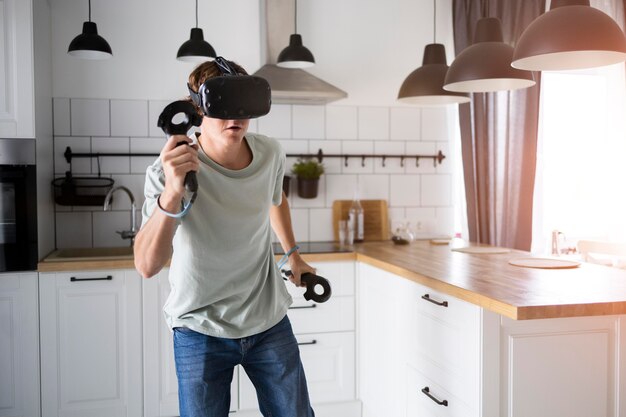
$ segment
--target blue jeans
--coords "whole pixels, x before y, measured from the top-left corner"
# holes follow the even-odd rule
[[[267,417],[314,417],[314,413],[310,405],[306,381],[300,358],[299,349],[289,320],[286,315],[278,324],[264,332],[252,336],[239,339],[231,339],[208,336],[185,328],[174,328],[174,351],[179,393],[180,417],[228,417],[230,402],[230,389],[235,365],[242,365],[255,387],[261,413]]]

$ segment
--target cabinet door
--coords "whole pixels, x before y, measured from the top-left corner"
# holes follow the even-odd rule
[[[339,333],[325,333],[301,335],[297,335],[301,358],[306,377],[311,404],[318,404],[353,400],[355,396],[355,337],[353,332],[341,332]],[[258,409],[258,405],[255,388],[243,369],[239,369],[240,388],[240,406],[241,410]]]
[[[517,322],[503,318],[501,330],[501,403],[500,417],[544,416],[593,417],[614,417],[623,398],[619,398],[616,372],[618,360],[618,317],[581,317],[579,318],[535,320]]]
[[[32,1],[20,0],[0,0],[0,54],[0,137],[14,137],[35,138],[34,130],[33,49]]]
[[[0,417],[36,417],[40,415],[39,378],[39,355],[37,273],[27,274],[0,274]]]
[[[138,416],[143,414],[141,363],[141,279],[135,271],[118,270],[65,273],[44,273],[40,275],[40,302],[42,385],[42,416],[82,416],[89,417]]]
[[[145,417],[179,416],[178,391],[178,386],[174,358],[172,332],[166,324],[163,314],[163,307],[170,291],[170,287],[168,279],[168,269],[164,269],[158,275],[143,282],[143,312],[144,334],[144,382],[145,404]],[[238,387],[237,372],[234,372],[233,381],[231,385],[231,412],[238,409]]]

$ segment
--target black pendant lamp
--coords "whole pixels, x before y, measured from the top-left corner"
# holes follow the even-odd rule
[[[446,57],[445,47],[443,44],[433,43],[425,46],[423,57],[422,66],[418,68],[409,74],[401,85],[398,95],[398,101],[425,106],[435,106],[459,103],[465,103],[470,101],[469,96],[464,93],[445,91],[443,86],[448,67]],[[436,43],[436,0],[434,1],[433,38]]]
[[[295,23],[295,33],[290,35],[289,45],[280,52],[277,59],[277,66],[285,68],[304,68],[311,67],[315,64],[315,60],[310,50],[303,45],[302,39],[301,35],[297,34],[297,0],[295,0],[295,7],[294,17]]]
[[[516,68],[535,71],[552,70],[570,70],[599,67],[626,61],[626,39],[618,24],[610,17],[598,9],[591,7],[588,0],[552,0],[550,10],[537,18],[524,30],[517,44],[514,52],[512,66]]]
[[[513,54],[513,47],[503,42],[503,34],[500,19],[487,17],[478,20],[473,44],[469,46],[459,53],[450,67],[445,78],[444,89],[450,91],[480,93],[513,90],[531,87],[535,84],[532,72],[519,70],[511,66]]]
[[[203,32],[201,28],[198,28],[198,0],[196,0],[196,10],[195,8],[196,23],[195,27],[191,29],[190,35],[190,39],[182,44],[178,50],[177,55],[177,60],[188,62],[203,62],[213,60],[217,55],[215,50],[209,43],[204,40]]]
[[[98,34],[96,23],[91,21],[91,0],[89,0],[89,20],[83,23],[83,28],[82,33],[74,38],[71,42],[68,48],[68,54],[75,57],[82,59],[98,60],[107,59],[112,57],[112,51],[110,46],[106,40]]]

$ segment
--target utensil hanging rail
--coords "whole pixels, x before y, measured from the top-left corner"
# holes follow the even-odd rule
[[[305,159],[310,159],[315,158],[321,163],[324,158],[344,158],[344,166],[348,167],[348,158],[361,158],[361,166],[365,166],[365,160],[371,158],[382,158],[382,167],[385,167],[386,159],[393,158],[400,158],[400,164],[403,168],[405,159],[415,159],[416,166],[419,166],[419,159],[432,159],[435,167],[443,161],[446,157],[440,149],[436,155],[406,154],[324,154],[321,148],[317,153],[302,154],[286,154],[287,157],[293,157]],[[76,153],[72,152],[71,147],[67,146],[64,155],[65,159],[69,164],[75,158],[88,158],[111,157],[157,157],[160,153],[109,153],[105,152],[95,153]]]

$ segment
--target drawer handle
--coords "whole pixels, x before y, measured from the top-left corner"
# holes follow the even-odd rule
[[[315,308],[318,306],[315,304],[311,304],[313,305],[301,306],[290,306],[289,309],[306,309]]]
[[[299,342],[296,344],[301,345],[313,345],[317,343],[318,342],[314,339],[308,342]]]
[[[447,301],[439,302],[435,300],[431,299],[429,294],[426,294],[421,297],[421,298],[427,301],[437,305],[439,306],[448,307],[448,303]]]
[[[448,401],[446,400],[440,400],[435,397],[431,394],[428,386],[425,386],[421,391],[429,398],[439,405],[448,406]]]
[[[114,278],[110,275],[109,275],[105,277],[84,278],[71,277],[70,280],[72,282],[91,281],[110,280],[111,280]]]

